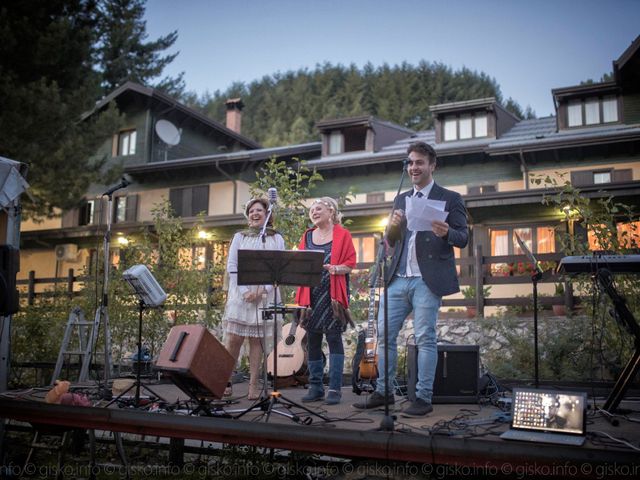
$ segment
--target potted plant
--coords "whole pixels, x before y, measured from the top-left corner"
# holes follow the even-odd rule
[[[562,302],[559,304],[552,304],[552,308],[554,315],[558,316],[562,316],[566,315],[566,309],[564,299],[565,292],[563,283],[555,283],[555,297],[562,297]]]
[[[465,299],[471,299],[476,300],[476,290],[474,286],[470,286],[462,289],[461,291]],[[474,318],[477,314],[477,310],[475,305],[471,306],[466,306],[467,318]],[[491,286],[483,287],[483,298],[488,298],[490,294]]]

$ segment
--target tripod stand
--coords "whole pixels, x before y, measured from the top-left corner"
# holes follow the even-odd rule
[[[329,419],[285,397],[278,391],[277,384],[278,373],[277,368],[277,337],[278,289],[279,285],[315,286],[321,282],[324,252],[314,251],[251,250],[238,250],[238,285],[260,285],[271,284],[274,288],[273,316],[274,320],[273,333],[274,352],[273,379],[273,389],[269,395],[235,417],[240,418],[250,411],[258,408],[266,412],[266,422],[270,417],[272,412],[289,418],[297,423],[309,424],[313,421],[310,417],[303,419],[297,415],[280,411],[274,408],[279,404],[287,408],[296,407],[325,421]]]
[[[118,401],[133,388],[135,387],[134,407],[141,407],[140,398],[140,391],[142,387],[151,393],[157,398],[164,401],[164,398],[159,395],[149,387],[141,383],[141,367],[140,363],[142,358],[142,325],[143,313],[146,305],[142,299],[139,302],[138,330],[137,357],[138,364],[136,374],[136,381],[106,405],[108,406]]]

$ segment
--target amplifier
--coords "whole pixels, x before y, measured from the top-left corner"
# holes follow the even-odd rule
[[[192,324],[175,326],[170,330],[167,340],[161,350],[156,363],[156,368],[169,375],[178,387],[193,397],[203,396],[213,396],[221,399],[235,365],[235,361],[225,348],[204,326]]]
[[[476,403],[478,398],[478,383],[480,376],[479,345],[460,345],[438,344],[438,360],[434,382],[432,403]],[[413,402],[416,397],[417,371],[417,346],[409,340],[407,348],[407,363],[408,367],[407,384],[408,399]]]

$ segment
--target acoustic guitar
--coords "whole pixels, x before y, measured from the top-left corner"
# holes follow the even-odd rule
[[[283,331],[282,338],[277,345],[277,378],[303,375],[306,371],[307,365],[306,336],[306,332],[303,328],[298,326],[298,315],[294,315],[292,322],[283,326]],[[267,370],[269,374],[273,376],[274,368],[274,350],[269,355],[267,359]]]

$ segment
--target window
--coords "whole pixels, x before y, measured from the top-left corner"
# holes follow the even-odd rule
[[[170,204],[175,214],[180,217],[190,217],[198,215],[201,211],[208,215],[209,189],[209,185],[204,186],[170,189]]]
[[[600,170],[576,170],[570,172],[572,185],[578,187],[593,186],[593,185],[613,183],[628,182],[633,181],[633,170],[629,168]]]
[[[474,125],[476,137],[485,137],[488,135],[487,116],[480,114],[475,116],[474,121]]]
[[[474,114],[449,115],[444,117],[443,126],[443,141],[462,140],[488,136],[488,116],[484,113],[472,113]]]
[[[88,201],[80,207],[79,212],[78,225],[91,225],[95,224],[99,222],[100,214],[99,216],[100,208],[100,199],[93,199]]]
[[[580,101],[571,101],[568,105],[568,126],[573,127],[582,125],[582,105]]]
[[[616,96],[606,96],[602,97],[591,97],[584,99],[578,99],[570,100],[567,105],[567,127],[573,127],[588,126],[614,122],[618,122],[618,115],[617,100]]]
[[[610,122],[617,122],[618,118],[617,100],[615,96],[610,96],[608,97],[604,97],[602,101],[603,117],[603,122],[607,123]]]
[[[597,98],[591,98],[586,100],[585,105],[585,125],[591,125],[600,123],[600,113],[599,102]]]
[[[377,192],[373,193],[368,193],[366,196],[366,202],[367,204],[378,203],[383,203],[385,200],[385,196],[384,192]]]
[[[615,250],[616,245],[613,242],[612,233],[607,225],[592,225],[587,234],[589,249],[590,251]],[[617,241],[621,248],[640,248],[640,221],[625,223],[620,222],[616,224],[616,229]],[[604,239],[604,244],[600,241]]]
[[[534,253],[553,253],[556,251],[555,246],[555,232],[552,226],[537,226],[535,227],[512,227],[489,229],[489,236],[491,244],[491,256],[522,255],[525,253],[520,247],[514,234],[517,233],[523,241],[530,249]],[[491,263],[491,269],[492,275],[509,275],[530,273],[532,267],[525,262],[513,263],[503,263]]]
[[[603,172],[594,172],[593,175],[593,184],[598,184],[611,183],[611,173],[610,171],[607,171]]]
[[[329,136],[329,155],[334,154],[343,153],[343,137],[341,131],[332,131]]]
[[[136,151],[136,141],[137,137],[136,130],[129,130],[121,132],[118,136],[118,155],[122,156],[135,155]]]
[[[444,126],[444,141],[457,140],[457,118],[454,116],[445,117]]]
[[[376,246],[379,240],[376,236],[373,235],[369,236],[353,236],[353,242],[356,253],[356,261],[357,265],[375,262],[376,252]]]
[[[470,115],[465,115],[460,117],[459,122],[459,131],[460,133],[459,137],[462,141],[462,139],[467,139],[472,138],[473,134],[472,123],[472,119]]]
[[[470,195],[477,195],[481,194],[497,192],[497,190],[496,185],[482,185],[478,186],[469,186],[467,190],[467,194]]]
[[[137,195],[130,195],[126,196],[121,196],[115,197],[114,201],[113,222],[115,223],[132,222],[136,221],[137,211]]]

